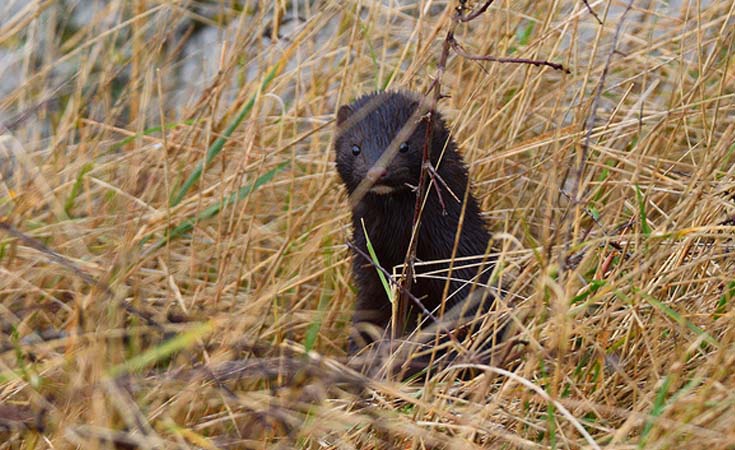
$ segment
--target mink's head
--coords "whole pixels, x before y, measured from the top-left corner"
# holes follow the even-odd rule
[[[381,92],[362,96],[350,104],[341,106],[337,114],[337,136],[335,143],[337,170],[350,195],[354,191],[362,180],[369,176],[375,180],[368,193],[386,195],[407,191],[418,184],[427,124],[427,116],[418,110],[421,102],[419,95],[406,92]],[[432,133],[432,144],[430,148],[430,156],[433,162],[444,148],[449,136],[443,121],[436,113]],[[392,159],[381,168],[375,164],[395,139],[393,145],[398,149]]]

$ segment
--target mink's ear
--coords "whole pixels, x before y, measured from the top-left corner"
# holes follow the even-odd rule
[[[337,125],[340,125],[351,116],[353,112],[352,108],[348,105],[344,105],[339,108],[339,109],[337,113]]]

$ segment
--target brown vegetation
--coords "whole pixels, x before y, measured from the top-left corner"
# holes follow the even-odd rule
[[[74,26],[67,2],[30,1],[0,22],[0,46],[20,55],[12,71],[21,78],[0,97],[3,124],[0,143],[0,448],[452,448],[735,448],[735,142],[735,12],[731,0],[675,3],[641,2],[590,2],[602,25],[583,2],[497,2],[472,22],[455,26],[455,39],[468,54],[541,59],[564,65],[571,73],[536,66],[470,60],[451,52],[443,75],[441,108],[469,165],[475,191],[495,235],[499,282],[508,291],[489,322],[513,321],[513,347],[497,366],[477,368],[483,375],[460,383],[444,371],[423,382],[402,383],[364,378],[343,366],[353,295],[346,245],[349,210],[333,166],[331,144],[335,107],[362,93],[388,86],[425,90],[430,86],[455,4],[425,1],[408,8],[393,2],[314,2],[295,11],[254,1],[159,2],[114,0],[101,3],[87,23]],[[198,81],[180,74],[190,60],[207,62],[218,70]],[[204,28],[220,28],[222,41],[187,51]]]

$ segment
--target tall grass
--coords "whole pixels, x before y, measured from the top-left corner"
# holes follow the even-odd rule
[[[377,2],[133,1],[83,2],[34,0],[8,11],[0,23],[0,48],[15,59],[0,75],[2,126],[0,151],[0,448],[695,448],[735,448],[735,200],[735,5],[732,1],[672,2],[637,1],[623,18],[626,2],[589,2],[601,25],[581,1],[495,2],[483,16],[457,29],[456,38],[469,53],[550,60],[570,68],[569,74],[543,67],[470,61],[453,54],[445,71],[441,108],[470,167],[474,188],[493,232],[505,296],[487,323],[513,322],[503,357],[472,380],[455,381],[448,371],[413,383],[370,379],[347,369],[345,350],[354,292],[347,249],[349,208],[332,163],[333,116],[339,104],[381,87],[424,90],[430,85],[455,2]],[[91,17],[80,24],[74,6]]]

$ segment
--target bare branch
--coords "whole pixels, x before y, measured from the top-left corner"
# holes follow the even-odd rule
[[[513,63],[528,64],[536,66],[545,66],[570,74],[570,70],[566,68],[561,64],[551,62],[543,60],[537,60],[522,58],[501,58],[492,56],[478,55],[474,55],[467,53],[457,41],[452,37],[449,43],[452,49],[459,55],[467,59],[481,61],[485,61],[505,63]]]
[[[459,22],[465,23],[473,20],[485,12],[494,0],[488,0],[479,8],[465,16],[461,14],[464,10],[464,3],[466,2],[460,0],[460,5],[457,9],[458,13],[455,20]]]
[[[446,187],[446,183],[438,177],[432,169],[429,157],[429,146],[432,139],[433,127],[433,119],[438,102],[443,96],[441,92],[443,74],[446,69],[451,48],[460,56],[472,60],[480,60],[505,63],[518,63],[549,67],[569,73],[571,72],[560,64],[545,61],[517,58],[502,58],[472,55],[463,50],[461,46],[454,37],[456,28],[459,23],[466,23],[478,17],[488,9],[494,0],[486,0],[480,7],[466,15],[466,0],[459,0],[447,32],[437,66],[437,73],[425,93],[425,98],[418,108],[428,117],[422,156],[422,162],[418,185],[416,191],[416,200],[413,219],[413,230],[404,261],[403,270],[404,277],[399,298],[398,313],[399,317],[404,317],[407,312],[408,299],[414,276],[414,265],[416,258],[423,203],[427,193],[427,176],[438,181],[434,186],[438,193],[441,205],[445,207],[441,194],[439,183]]]
[[[583,2],[592,16],[596,19],[599,24],[602,25],[603,23],[601,19],[600,18],[591,7],[588,2],[588,0],[583,0]]]

